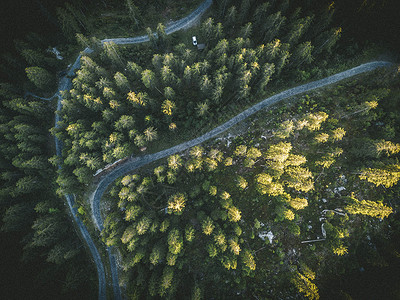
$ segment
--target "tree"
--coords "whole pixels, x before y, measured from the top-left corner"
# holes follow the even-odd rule
[[[181,157],[177,154],[176,154],[168,157],[168,164],[169,168],[173,170],[177,170],[178,168],[182,166],[182,161]]]
[[[136,226],[136,230],[138,235],[142,235],[146,233],[150,227],[151,223],[151,219],[149,217],[145,216],[143,216],[138,222]]]
[[[231,222],[238,222],[241,218],[241,214],[240,210],[233,206],[230,206],[228,209],[228,217]]]
[[[252,31],[252,27],[253,27],[251,22],[248,23],[242,26],[241,30],[240,31],[239,36],[240,36],[245,39],[250,38]]]
[[[304,209],[304,208],[308,206],[308,202],[307,199],[303,198],[295,197],[297,198],[290,198],[289,201],[289,205],[296,210]]]
[[[314,278],[313,276],[306,276],[300,273],[301,272],[296,272],[293,278],[292,277],[292,281],[300,293],[304,294],[304,296],[311,300],[317,300],[320,298],[318,293],[318,289],[317,287],[311,280],[315,279]]]
[[[322,156],[321,159],[315,161],[315,165],[318,165],[323,167],[324,168],[329,168],[335,161],[334,157],[331,155],[324,155],[326,156]]]
[[[230,239],[229,242],[229,246],[232,253],[236,255],[239,255],[241,250],[240,246],[236,240],[234,239]]]
[[[205,235],[211,235],[215,227],[211,218],[210,217],[206,217],[202,222],[202,230]]]
[[[154,140],[157,139],[157,130],[153,127],[149,127],[144,130],[144,134],[146,141],[148,141],[149,142]]]
[[[185,229],[185,237],[186,241],[191,242],[194,240],[195,234],[195,230],[192,225],[187,225]]]
[[[173,268],[169,267],[165,267],[163,273],[161,280],[159,291],[159,295],[162,296],[164,296],[167,292],[167,290],[171,287],[173,278],[174,276],[174,272]]]
[[[154,246],[151,253],[150,254],[149,260],[151,264],[155,265],[159,263],[162,260],[163,256],[163,250],[161,245],[158,244]]]
[[[242,157],[246,156],[247,148],[247,146],[245,145],[241,145],[237,146],[235,151],[234,154],[234,155],[239,156],[244,156]]]
[[[170,253],[176,255],[180,253],[183,249],[183,240],[181,235],[178,229],[174,228],[170,230],[167,240],[168,240],[169,250]]]
[[[134,104],[137,105],[142,106],[146,106],[147,102],[147,95],[142,93],[135,94],[137,93],[130,91],[127,95],[127,100],[128,100]]]
[[[311,172],[307,169],[309,168],[305,168],[298,166],[290,166],[285,169],[285,179],[284,181],[287,186],[295,189],[299,191],[307,192],[313,189],[314,188],[314,184],[312,180],[313,177]]]
[[[140,12],[138,8],[134,3],[132,0],[126,0],[126,6],[128,9],[129,16],[136,26],[138,29],[141,22],[142,23]]]
[[[135,79],[137,79],[141,78],[141,74],[143,71],[142,67],[135,63],[136,62],[130,62],[130,60],[127,64],[127,68],[135,77]]]
[[[156,30],[158,43],[159,43],[160,47],[164,47],[166,46],[167,36],[165,32],[165,27],[162,23],[158,23]]]
[[[388,165],[382,168],[366,168],[362,170],[360,176],[359,174],[360,179],[365,180],[374,184],[377,186],[382,185],[386,187],[390,187],[396,184],[400,179],[400,165],[395,164],[393,165]]]
[[[104,51],[106,55],[110,60],[112,63],[117,64],[121,66],[124,66],[124,64],[121,58],[121,56],[118,50],[118,46],[112,41],[108,42],[105,42],[103,45]]]
[[[290,154],[292,147],[291,143],[287,142],[280,142],[280,143],[273,145],[271,145],[267,151],[264,156],[267,160],[269,160],[273,162],[281,163],[285,162],[288,158]]]
[[[134,124],[134,118],[131,116],[126,115],[122,115],[119,120],[115,123],[114,127],[118,130],[121,131],[124,129],[128,129],[133,128]]]
[[[306,121],[304,124],[306,128],[310,131],[314,131],[319,130],[323,122],[324,122],[327,120],[328,116],[329,115],[324,112],[319,112],[315,113],[308,113],[305,118],[305,122]]]
[[[277,13],[269,15],[265,21],[265,28],[267,28],[267,30],[265,33],[263,41],[267,41],[268,42],[278,35],[280,29],[284,24],[286,20],[286,17],[282,16],[280,11],[277,12]]]
[[[293,133],[294,129],[294,124],[292,120],[286,120],[279,125],[278,129],[274,132],[277,137],[283,139],[287,138]]]
[[[258,86],[258,90],[260,93],[264,92],[265,88],[266,87],[275,71],[275,66],[274,64],[266,63],[262,68],[262,70],[260,76],[261,77]]]
[[[314,59],[312,55],[313,47],[310,41],[308,41],[298,45],[295,50],[293,56],[293,65],[295,66],[299,66],[305,64],[310,64]]]
[[[54,77],[46,70],[42,68],[38,67],[29,67],[25,69],[28,79],[32,82],[39,88],[45,90],[51,90],[54,86]]]
[[[289,44],[296,44],[297,42],[300,38],[307,30],[311,23],[313,18],[309,16],[305,18],[299,19],[298,21],[293,24],[291,29],[288,35],[287,40]]]
[[[235,6],[231,6],[228,10],[225,18],[225,22],[227,27],[234,26],[235,23],[236,25],[237,19],[237,8]]]
[[[345,209],[351,214],[360,214],[367,215],[373,217],[382,218],[382,219],[389,216],[393,211],[394,210],[390,207],[386,206],[382,203],[379,203],[374,201],[366,200],[362,200],[360,201],[354,198],[355,197],[350,197],[350,200],[353,202],[345,207]]]
[[[170,100],[164,100],[161,106],[162,111],[165,115],[170,116],[172,115],[173,110],[176,106],[174,102]]]
[[[276,62],[275,65],[277,73],[280,74],[280,73],[285,65],[288,63],[290,56],[291,58],[291,54],[289,51],[289,44],[283,44],[279,52],[279,57],[278,57]]]
[[[342,128],[338,127],[340,128],[337,128],[333,130],[332,129],[331,139],[334,141],[338,141],[342,140],[346,133],[346,131]],[[400,147],[399,150],[400,152]]]
[[[242,250],[242,259],[244,264],[249,270],[253,271],[256,269],[256,265],[254,257],[251,252],[247,249],[246,248],[243,252]]]
[[[329,138],[329,134],[325,133],[321,133],[317,134],[314,138],[314,140],[318,143],[325,143],[327,142]]]
[[[130,88],[128,80],[125,75],[119,72],[116,72],[114,76],[114,79],[117,86],[121,89],[125,91],[125,90],[129,90]]]
[[[72,40],[76,33],[80,33],[80,29],[78,23],[71,13],[66,10],[65,8],[59,7],[57,9],[57,15],[59,23],[61,23],[61,27],[63,32],[66,37]]]
[[[195,158],[201,158],[203,154],[204,150],[201,146],[195,146],[193,147],[192,147],[190,151],[190,155]]]
[[[156,80],[155,75],[153,71],[145,69],[142,73],[142,81],[146,88],[151,89],[155,88],[156,82]]]
[[[265,46],[265,54],[266,54],[268,59],[273,59],[279,54],[281,45],[282,45],[280,40],[278,39],[276,39],[272,41]]]
[[[173,213],[177,215],[178,215],[182,214],[183,210],[185,207],[186,198],[184,194],[180,193],[178,193],[171,196],[168,201],[168,213],[172,214]]]
[[[242,190],[246,189],[248,185],[248,183],[242,176],[238,176],[237,179],[237,186]]]
[[[394,143],[390,141],[380,140],[375,143],[375,146],[377,154],[379,155],[383,152],[388,156],[399,153],[400,151],[400,144]]]

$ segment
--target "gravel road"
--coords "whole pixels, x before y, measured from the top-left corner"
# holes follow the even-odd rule
[[[102,196],[110,184],[119,177],[149,163],[182,151],[215,137],[241,121],[252,115],[260,110],[287,98],[335,83],[362,73],[368,72],[380,67],[387,67],[393,64],[389,62],[383,61],[373,61],[328,77],[289,89],[273,96],[265,99],[232,118],[223,124],[206,133],[199,137],[159,152],[138,157],[129,158],[101,178],[94,192],[90,195],[90,200],[94,222],[99,230],[103,230],[103,222],[100,211],[100,201]]]
[[[90,198],[90,202],[92,209],[92,214],[95,224],[99,230],[103,230],[103,222],[100,212],[100,201],[102,196],[109,185],[117,178],[142,166],[154,161],[184,150],[194,146],[214,137],[256,112],[277,102],[290,97],[325,86],[356,75],[373,70],[379,67],[389,66],[390,62],[378,61],[374,61],[320,80],[296,87],[285,91],[264,100],[234,117],[225,123],[205,134],[199,137],[157,153],[134,158],[130,158],[102,178]],[[80,219],[76,207],[74,195],[70,195],[65,195],[72,216],[88,246],[97,268],[99,289],[98,287],[99,299],[106,300],[106,279],[104,267],[99,252],[94,243],[86,227]],[[165,30],[168,35],[182,29],[190,27],[198,21],[201,16],[212,4],[212,0],[205,0],[196,10],[186,17],[177,21],[170,23]],[[58,87],[58,92],[49,98],[43,98],[28,92],[24,96],[32,96],[44,100],[50,100],[56,97],[58,98],[57,111],[61,111],[62,105],[61,91],[68,90],[73,86],[70,77],[75,76],[75,71],[80,68],[80,61],[82,54],[80,54],[69,68],[66,75],[60,79]],[[122,299],[119,285],[117,269],[115,259],[111,248],[106,247],[109,259],[113,284],[114,299]],[[135,44],[149,41],[148,35],[129,38],[123,38],[105,39],[101,41],[103,43],[112,41],[117,44]],[[56,151],[57,155],[61,157],[62,149],[62,143],[55,136]],[[56,113],[55,122],[55,127],[59,127],[60,116]],[[89,48],[83,49],[83,54],[93,53],[93,50]]]
[[[99,294],[98,299],[102,300],[106,300],[106,279],[104,267],[99,252],[94,243],[86,227],[80,219],[76,207],[74,195],[65,194],[66,199],[72,216],[88,246],[96,265],[98,276],[98,292]],[[72,88],[72,82],[70,78],[74,76],[76,70],[80,68],[80,60],[83,54],[79,54],[74,63],[69,68],[66,75],[60,79],[57,92],[52,97],[48,98],[37,96],[29,92],[26,93],[25,96],[32,96],[44,100],[50,100],[56,97],[58,98],[57,107],[57,111],[61,111],[62,105],[62,100],[61,91],[68,90]],[[212,4],[212,0],[206,0],[195,10],[191,14],[184,18],[174,22],[168,25],[165,30],[168,35],[179,30],[192,26],[210,6]],[[114,299],[118,300],[122,299],[119,285],[118,274],[115,258],[112,252],[112,248],[108,247],[106,249],[108,254],[111,272],[112,283],[113,287]],[[112,41],[117,44],[135,44],[149,41],[148,36],[138,36],[140,37],[128,38],[123,38],[107,39],[100,41],[103,43]],[[62,155],[62,143],[55,136],[56,154],[61,157]],[[56,112],[55,121],[55,128],[59,127],[60,116]],[[82,51],[85,54],[89,54],[93,52],[91,48],[87,48]]]

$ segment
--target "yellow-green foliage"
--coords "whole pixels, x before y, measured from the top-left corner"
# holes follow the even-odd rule
[[[374,184],[377,186],[382,185],[386,187],[390,187],[396,184],[400,179],[400,165],[394,164],[396,165],[389,165],[383,168],[367,168],[362,170],[360,176],[359,174],[360,179],[365,180]]]
[[[362,200],[360,201],[352,197],[351,196],[352,203],[346,206],[345,209],[351,214],[360,214],[367,215],[372,217],[383,218],[388,217],[393,211],[394,210],[390,207],[386,206],[382,203],[379,203],[374,201],[366,200]]]
[[[308,274],[309,272],[306,274],[307,276],[304,275],[297,271],[292,279],[292,281],[300,293],[301,293],[307,298],[311,300],[317,300],[320,298],[317,287],[312,281],[315,277],[316,276],[309,276],[313,274],[313,273]]]

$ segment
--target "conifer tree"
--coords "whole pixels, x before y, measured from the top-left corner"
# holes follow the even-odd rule
[[[351,203],[344,208],[351,214],[360,214],[367,215],[372,217],[383,218],[388,217],[393,211],[394,210],[390,207],[386,206],[382,203],[379,203],[374,201],[366,200],[362,200],[360,201],[354,198],[355,197],[350,197],[352,203]]]
[[[310,280],[314,280],[314,276],[306,276],[300,273],[301,272],[296,272],[293,278],[292,277],[292,281],[300,293],[301,293],[310,300],[318,300],[320,297],[318,293],[318,289],[316,285]]]
[[[365,180],[374,184],[378,186],[382,185],[386,187],[390,187],[396,184],[400,179],[400,166],[396,164],[392,165],[388,165],[383,168],[366,168],[362,170],[360,176],[359,174],[360,179]]]
[[[42,68],[38,67],[29,67],[25,69],[28,79],[34,83],[38,88],[45,90],[51,90],[54,86],[54,79],[52,75],[49,72]]]
[[[400,151],[400,144],[394,143],[390,141],[381,140],[375,143],[375,145],[377,154],[379,155],[383,152],[388,156],[399,153]]]

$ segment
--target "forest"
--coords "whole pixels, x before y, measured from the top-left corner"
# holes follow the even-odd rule
[[[106,247],[112,247],[118,266],[119,285],[124,299],[252,299],[399,299],[399,207],[400,99],[398,57],[399,39],[393,29],[400,23],[394,12],[395,1],[356,1],[232,0],[215,1],[192,27],[169,34],[170,21],[183,18],[202,5],[202,1],[146,1],[42,0],[7,3],[1,13],[6,26],[1,29],[1,37],[11,42],[2,44],[0,67],[0,166],[0,199],[2,259],[2,294],[7,299],[97,299],[97,274],[90,251],[73,218],[64,195],[73,193],[78,213],[99,250],[106,268],[106,280],[111,281]],[[107,170],[129,159],[155,153],[200,136],[264,99],[292,87],[323,78],[372,60],[389,60],[394,66],[364,74],[325,88],[290,98],[259,112],[216,138],[123,175],[110,185],[103,197],[101,207],[104,228],[100,233],[93,222],[88,195]],[[101,42],[103,38],[132,37],[143,35],[149,42],[120,46],[113,41]],[[73,74],[67,72],[80,52],[79,67]],[[72,81],[66,90],[57,91],[62,79]],[[192,44],[192,36],[196,36],[204,50]],[[108,283],[107,298],[112,298],[112,286]],[[63,147],[59,154],[54,140]],[[88,47],[93,51],[79,52]]]

